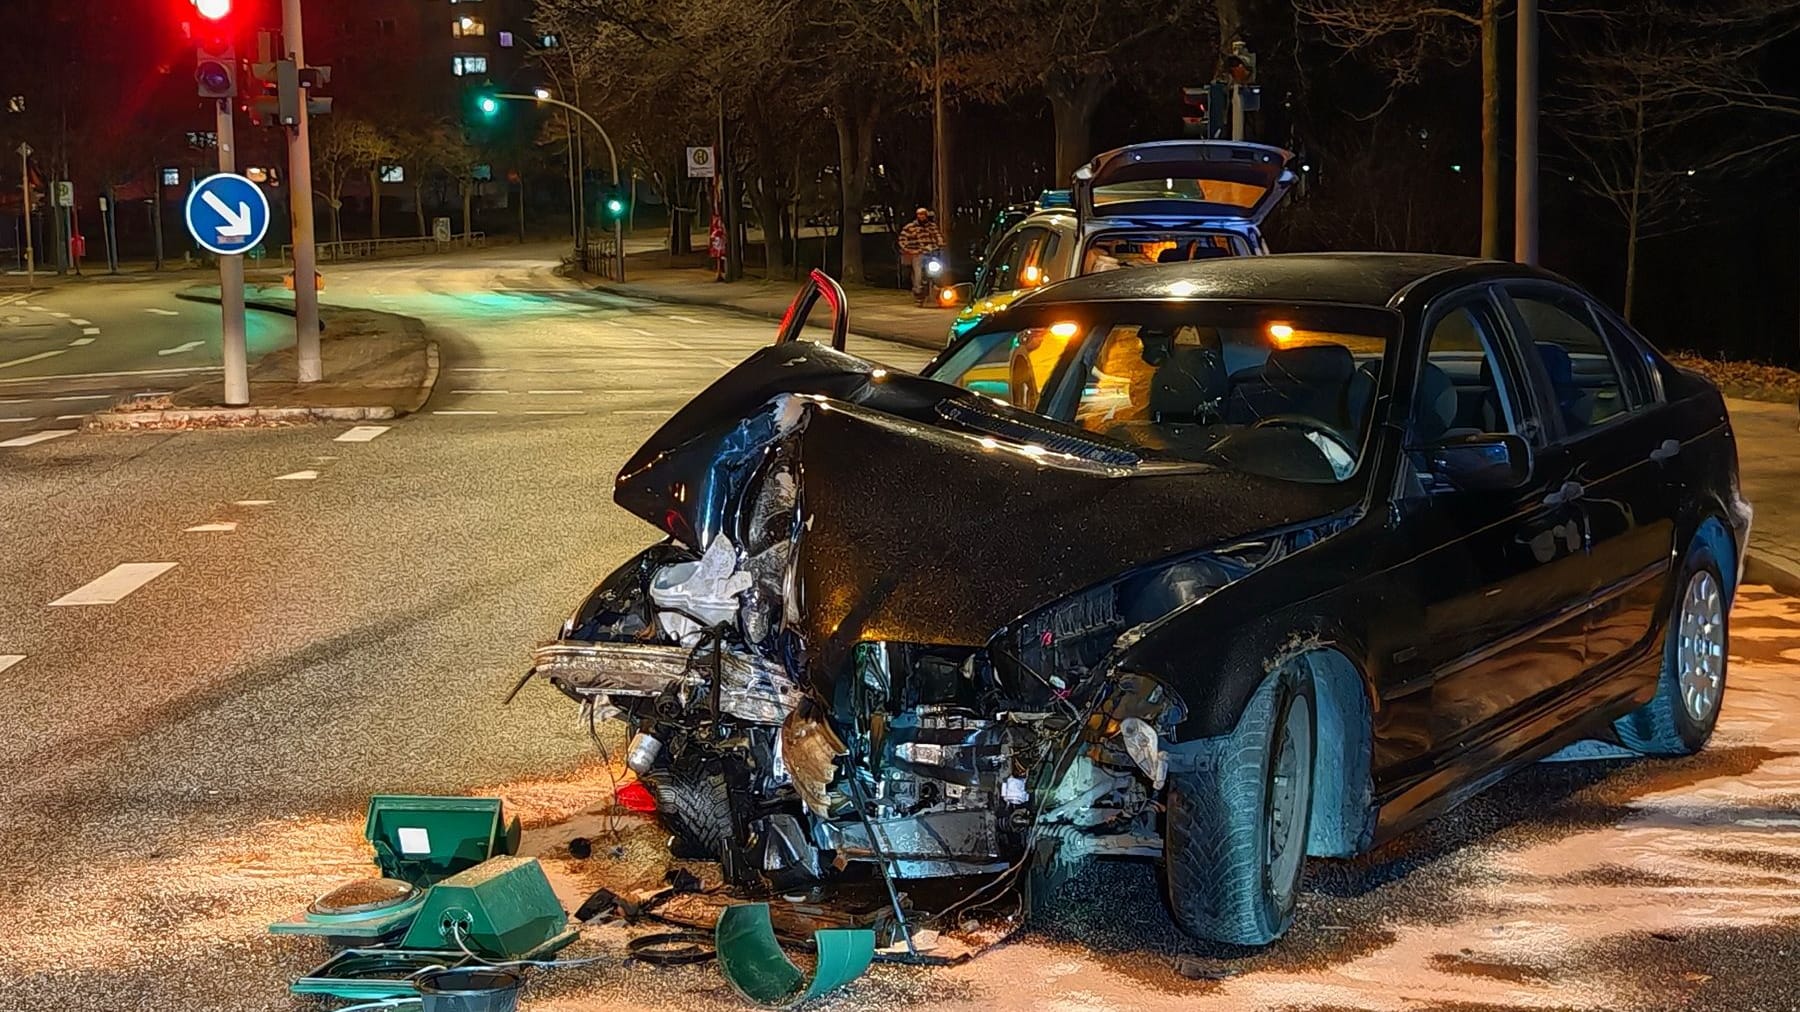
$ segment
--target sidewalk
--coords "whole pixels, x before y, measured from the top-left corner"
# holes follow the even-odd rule
[[[1743,493],[1755,510],[1745,574],[1745,581],[1771,585],[1781,592],[1800,596],[1800,413],[1793,402],[1783,403],[1729,399],[1728,407],[1736,436]]]
[[[610,293],[654,301],[724,308],[775,321],[780,321],[802,283],[794,280],[747,279],[727,284],[715,282],[712,270],[672,268],[647,269],[627,263],[627,282],[617,283],[577,272],[575,278]],[[908,291],[857,285],[845,287],[850,306],[850,331],[859,336],[901,343],[935,350],[944,347],[957,309],[918,308]]]
[[[438,376],[440,363],[438,346],[427,338],[425,325],[417,319],[373,311],[322,306],[321,352],[324,380],[303,384],[296,381],[296,350],[291,346],[268,353],[249,367],[250,407],[227,407],[219,404],[223,388],[215,376],[153,401],[120,403],[113,411],[96,414],[88,424],[94,429],[156,429],[286,424],[316,420],[354,421],[391,419],[418,410],[430,395]],[[291,292],[286,300],[249,286],[247,304],[263,311],[293,313]],[[191,288],[177,296],[190,301],[218,303],[218,286]]]

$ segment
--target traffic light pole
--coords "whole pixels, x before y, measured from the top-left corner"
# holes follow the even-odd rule
[[[31,198],[29,157],[33,150],[27,143],[22,143],[18,149],[21,160],[23,246],[28,292],[35,289],[35,270],[31,216],[32,205]]]
[[[622,184],[616,149],[608,134],[593,117],[577,106],[553,97],[508,93],[498,93],[491,96],[496,99],[531,102],[549,105],[573,112],[595,129],[606,145],[609,154],[610,166],[615,192]],[[621,217],[615,216],[613,224],[616,252],[616,281],[625,281],[625,254],[623,246],[623,222]],[[298,0],[286,0],[288,4],[297,5]],[[581,216],[585,219],[586,210],[584,205]]]
[[[294,257],[297,375],[298,382],[316,382],[322,379],[317,292],[313,193],[307,101],[303,97],[299,103],[297,121],[288,134],[289,162],[289,186]],[[283,38],[296,67],[305,68],[301,0],[283,0]]]
[[[222,327],[222,355],[225,403],[230,406],[247,405],[250,401],[247,367],[244,272],[244,257],[240,254],[219,256]],[[216,129],[219,172],[236,173],[234,116],[231,99],[218,99],[216,103]]]

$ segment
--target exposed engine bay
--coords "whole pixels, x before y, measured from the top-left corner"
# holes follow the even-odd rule
[[[734,886],[790,889],[859,868],[899,880],[1018,873],[1033,857],[1156,856],[1162,848],[1154,804],[1167,768],[1158,738],[1184,716],[1181,702],[1158,681],[1118,670],[1116,655],[1135,638],[1116,586],[1096,589],[1020,619],[980,646],[861,640],[847,653],[846,670],[822,679],[816,642],[809,642],[795,557],[812,522],[800,495],[798,437],[807,424],[804,395],[781,395],[725,439],[712,467],[725,477],[705,493],[718,511],[699,518],[692,535],[703,551],[672,537],[613,572],[565,623],[560,638],[536,651],[534,672],[580,703],[589,722],[623,721],[630,734],[625,764],[649,787],[678,856],[717,859]]]

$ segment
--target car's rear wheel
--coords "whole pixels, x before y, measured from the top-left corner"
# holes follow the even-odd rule
[[[1246,707],[1233,733],[1210,743],[1197,770],[1170,775],[1164,862],[1171,910],[1179,926],[1190,935],[1227,944],[1262,946],[1278,938],[1291,924],[1303,873],[1310,825],[1316,733],[1315,705],[1310,677],[1288,665],[1267,678]]]
[[[1694,754],[1706,744],[1716,724],[1725,686],[1728,644],[1728,606],[1721,569],[1704,547],[1696,547],[1682,571],[1665,636],[1663,661],[1655,697],[1646,705],[1614,722],[1615,732],[1625,746],[1644,755],[1675,756]]]

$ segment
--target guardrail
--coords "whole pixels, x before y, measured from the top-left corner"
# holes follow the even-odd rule
[[[613,235],[603,234],[600,239],[587,242],[580,248],[579,261],[582,271],[616,281],[624,281],[624,263]]]
[[[349,260],[436,253],[455,248],[486,247],[486,236],[484,232],[474,232],[464,235],[455,235],[447,242],[440,242],[435,236],[316,243],[315,248],[316,263],[325,263]],[[293,245],[283,245],[280,251],[284,264],[292,265]]]

